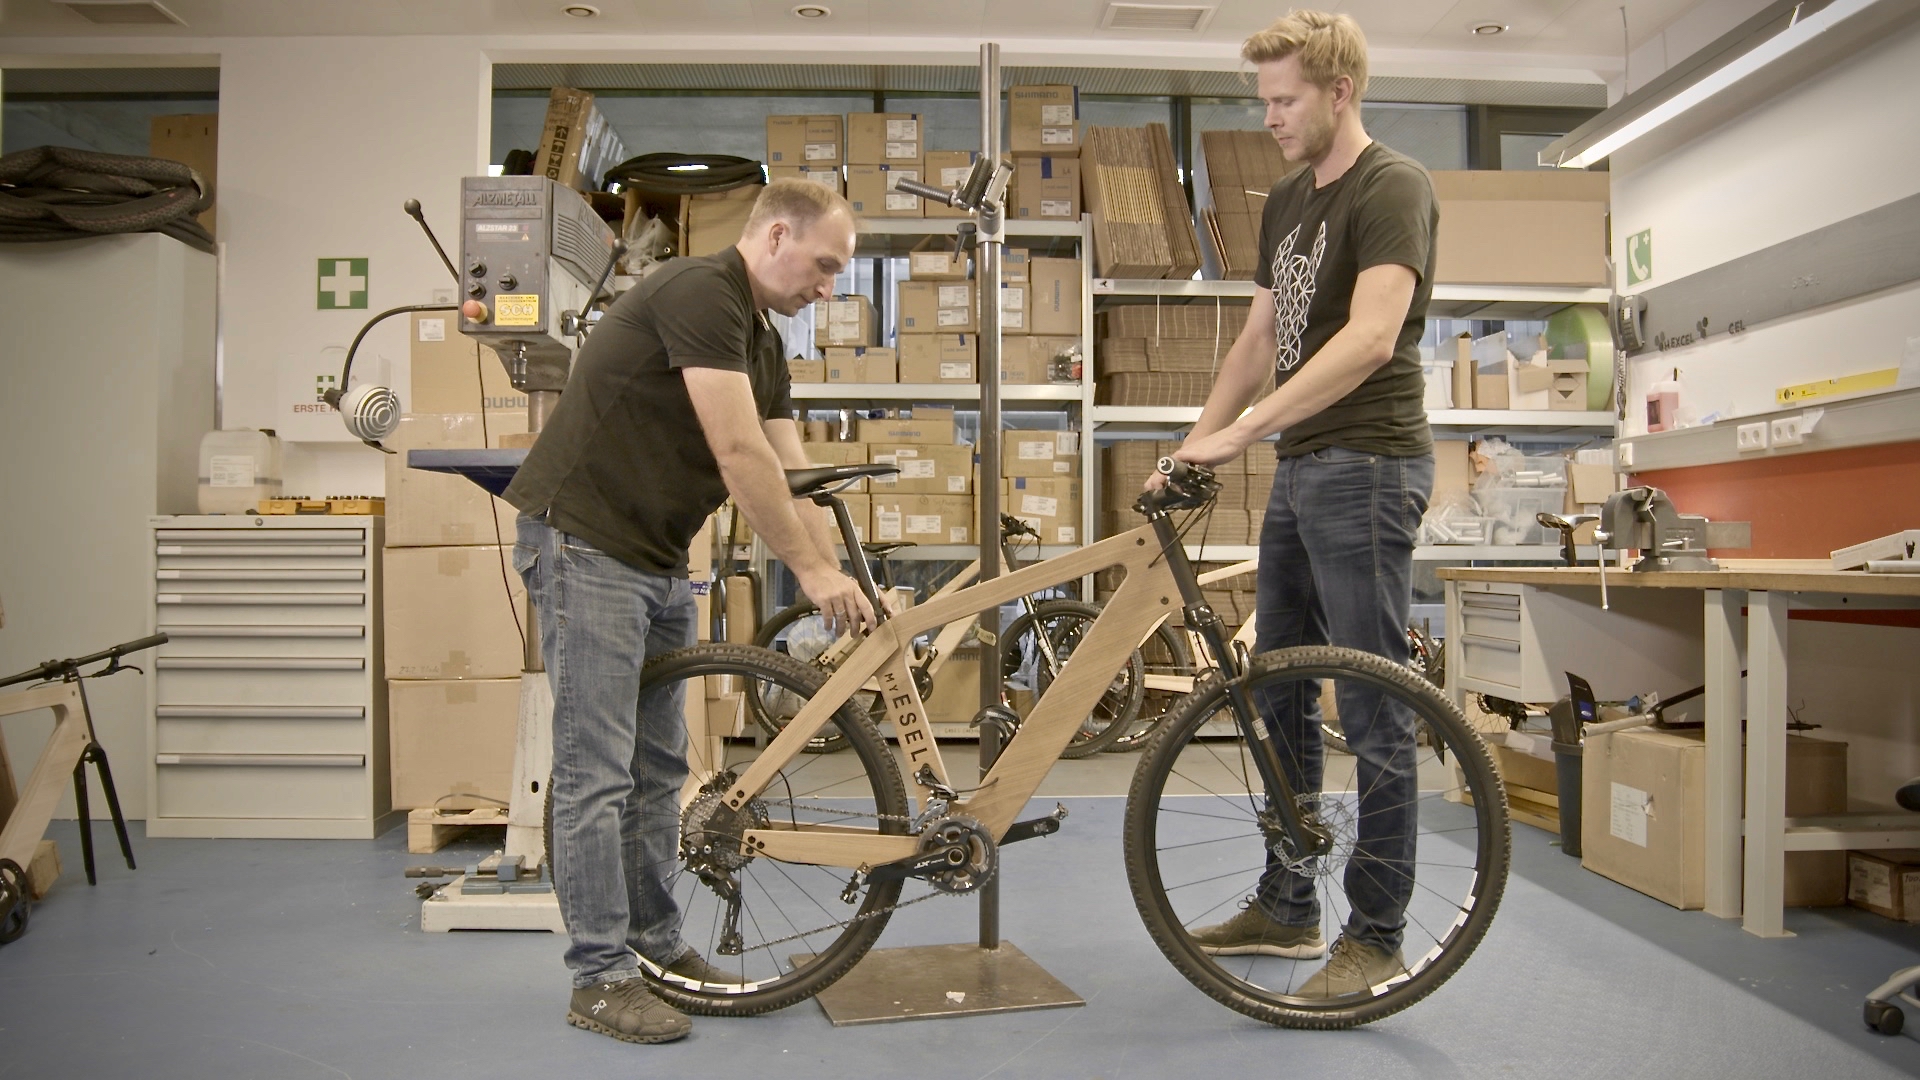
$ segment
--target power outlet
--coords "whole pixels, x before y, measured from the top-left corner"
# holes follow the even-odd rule
[[[1768,425],[1765,421],[1739,425],[1736,429],[1736,447],[1738,452],[1744,453],[1764,450],[1769,446],[1768,433]]]
[[[1616,455],[1617,463],[1620,468],[1631,468],[1634,464],[1634,444],[1629,441],[1622,441],[1616,445]]]
[[[1803,443],[1802,417],[1797,415],[1773,420],[1770,426],[1770,443],[1773,447],[1796,446]]]

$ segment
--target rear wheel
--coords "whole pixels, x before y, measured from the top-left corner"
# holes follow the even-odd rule
[[[1332,846],[1319,854],[1295,852],[1283,833],[1221,680],[1207,679],[1172,711],[1136,769],[1126,811],[1125,863],[1136,904],[1155,942],[1183,975],[1217,1001],[1264,1022],[1290,1027],[1341,1028],[1372,1021],[1415,1003],[1450,977],[1476,948],[1498,908],[1508,869],[1509,837],[1506,801],[1485,746],[1444,695],[1404,666],[1355,650],[1307,646],[1252,657],[1247,689],[1269,730],[1303,819],[1320,824]],[[1341,946],[1341,969],[1359,941],[1380,947],[1358,977],[1311,982],[1327,962],[1327,948],[1349,931],[1356,941]],[[1344,729],[1361,756],[1338,750],[1323,741],[1320,704],[1336,698]],[[1240,930],[1222,933],[1230,919]]]
[[[781,610],[760,627],[753,642],[755,646],[783,653],[826,672],[834,669],[826,655],[838,638],[827,629],[826,621],[812,602],[802,601]],[[785,719],[795,714],[804,702],[783,690],[768,684],[764,698],[758,695],[749,696],[747,706],[755,722],[771,736],[777,736],[784,725]],[[836,730],[826,729],[809,740],[805,750],[810,753],[828,753],[845,749],[845,738]],[[884,708],[877,693],[862,690],[853,700],[875,723],[884,718]]]
[[[907,800],[895,758],[858,705],[844,705],[829,723],[849,754],[795,756],[775,774],[768,786],[736,812],[725,805],[724,794],[763,752],[743,739],[747,702],[755,694],[787,694],[804,701],[819,693],[828,676],[816,668],[761,648],[715,644],[679,650],[646,663],[641,695],[672,693],[697,710],[710,737],[689,740],[690,781],[681,798],[678,853],[666,884],[683,914],[681,937],[728,977],[721,983],[692,981],[644,962],[642,967],[660,996],[687,1012],[741,1016],[771,1011],[811,997],[846,973],[876,941],[901,893],[901,881],[872,882],[852,869],[786,862],[742,851],[741,833],[773,824],[845,826],[898,835],[908,833]]]
[[[1102,610],[1096,605],[1071,600],[1048,600],[1037,603],[1033,611],[1021,614],[1007,629],[1002,639],[1001,668],[1010,690],[1027,689],[1037,702],[1084,639]],[[1144,679],[1142,655],[1136,649],[1115,677],[1061,754],[1062,758],[1081,758],[1101,751],[1126,732],[1141,708]],[[1040,635],[1045,633],[1048,649],[1041,649]]]

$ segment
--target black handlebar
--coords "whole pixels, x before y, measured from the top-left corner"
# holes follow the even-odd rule
[[[159,633],[147,637],[123,643],[89,656],[45,662],[37,667],[0,680],[0,687],[26,682],[40,681],[71,674],[77,674],[79,668],[102,661],[117,661],[120,657],[156,647],[169,641],[169,634]]]
[[[1219,488],[1213,468],[1178,460],[1171,457],[1161,457],[1156,466],[1156,471],[1167,478],[1166,484],[1159,490],[1144,493],[1136,505],[1137,509],[1147,512],[1186,509],[1204,505],[1217,495]]]
[[[941,205],[956,206],[961,204],[954,201],[958,192],[952,192],[915,181],[903,178],[896,181],[893,186],[896,190],[934,202]]]

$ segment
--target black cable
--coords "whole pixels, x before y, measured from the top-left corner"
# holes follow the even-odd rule
[[[215,242],[196,218],[212,204],[212,187],[186,164],[165,159],[111,154],[60,147],[42,146],[0,156],[0,242],[48,242],[98,235],[156,231],[211,254]]]
[[[342,373],[337,386],[323,394],[323,399],[338,410],[340,401],[347,391],[352,363],[357,350],[366,335],[374,326],[388,318],[402,313],[458,310],[458,304],[429,304],[400,306],[380,313],[363,325],[350,344],[343,365]]]
[[[527,650],[527,638],[524,626],[519,617],[518,608],[513,604],[507,557],[494,502],[495,496],[488,492],[486,508],[493,527],[503,584],[524,657]],[[480,344],[475,340],[474,350],[478,391],[480,395],[480,418],[482,426],[482,449],[490,447],[490,438],[487,420],[484,380],[484,362]]]
[[[725,155],[665,153],[652,153],[631,158],[607,170],[603,182],[609,184],[617,182],[623,187],[670,195],[714,193],[766,182],[762,164],[755,160]]]

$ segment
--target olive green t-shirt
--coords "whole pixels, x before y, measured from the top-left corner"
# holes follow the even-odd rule
[[[1410,456],[1430,452],[1433,443],[1424,407],[1424,381],[1418,350],[1431,293],[1438,208],[1426,170],[1412,160],[1373,141],[1340,178],[1318,189],[1312,167],[1299,168],[1272,187],[1263,216],[1256,284],[1273,291],[1277,347],[1275,359],[1276,385],[1283,384],[1348,322],[1355,281],[1360,271],[1383,264],[1402,264],[1416,272],[1416,286],[1391,359],[1346,396],[1282,432],[1276,447],[1280,457],[1295,456],[1329,446],[1385,455]]]

